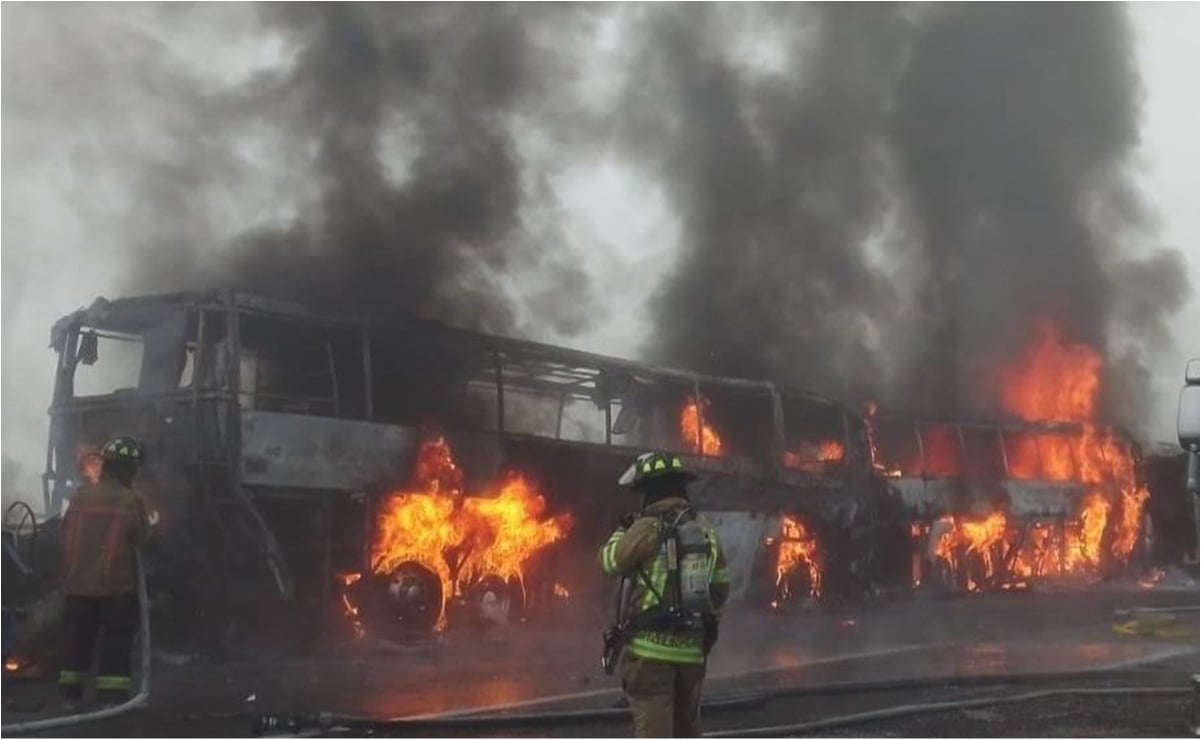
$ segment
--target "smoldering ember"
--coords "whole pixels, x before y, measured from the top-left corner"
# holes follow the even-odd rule
[[[257,735],[590,736],[688,734],[728,735],[1195,735],[1197,724],[1197,247],[1168,240],[1164,205],[1142,179],[1157,88],[1143,49],[1143,13],[1173,14],[1197,62],[1199,8],[1080,4],[279,4],[3,5],[4,161],[12,186],[4,202],[4,420],[23,437],[5,437],[3,732],[14,736]],[[1162,445],[1164,388],[1179,398],[1177,440]],[[654,670],[674,671],[673,688],[651,693]]]

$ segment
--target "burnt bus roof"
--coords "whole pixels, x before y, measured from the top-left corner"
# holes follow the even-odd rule
[[[833,406],[843,406],[837,400],[809,391],[777,385],[769,381],[716,376],[675,368],[649,365],[625,359],[527,340],[487,334],[452,326],[437,320],[410,316],[385,321],[361,315],[314,309],[289,301],[267,298],[238,291],[212,290],[151,295],[109,300],[99,296],[91,306],[62,317],[54,326],[51,345],[58,349],[68,330],[85,327],[137,335],[161,313],[183,309],[202,309],[220,311],[235,309],[240,313],[378,332],[403,332],[420,331],[435,332],[481,348],[534,359],[617,370],[686,383],[714,384],[754,391],[775,392]]]
[[[91,305],[60,318],[55,324],[52,333],[52,346],[58,350],[67,330],[85,327],[137,335],[161,313],[182,309],[235,310],[239,313],[377,332],[429,331],[452,337],[465,344],[474,344],[483,349],[552,362],[568,361],[578,365],[612,369],[686,383],[713,384],[753,391],[775,392],[821,404],[845,408],[846,404],[815,392],[780,385],[767,381],[708,375],[678,368],[651,365],[562,346],[488,334],[452,326],[437,320],[408,315],[386,321],[362,315],[314,308],[290,301],[265,297],[241,291],[217,289],[146,295],[114,299],[96,298]],[[878,413],[878,421],[919,425],[941,425],[1035,432],[1081,432],[1085,425],[1072,422],[1032,422],[1015,419],[993,419],[981,417],[966,419],[925,418],[895,413]],[[1123,428],[1101,422],[1101,426],[1133,442],[1132,436]]]

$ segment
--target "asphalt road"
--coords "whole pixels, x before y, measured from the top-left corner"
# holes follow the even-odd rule
[[[729,615],[711,660],[707,693],[714,699],[828,684],[923,677],[973,676],[1106,669],[1113,672],[1160,666],[1159,680],[1176,687],[1197,665],[1197,611],[1172,616],[1177,629],[1143,634],[1131,629],[1128,610],[1198,604],[1198,591],[1160,591],[1110,586],[1084,591],[1021,593],[883,603],[856,608]],[[71,729],[72,736],[224,736],[249,734],[254,716],[334,713],[384,718],[457,716],[490,708],[512,712],[558,712],[611,708],[618,697],[615,680],[604,676],[597,667],[602,615],[565,613],[562,621],[499,628],[486,632],[454,632],[433,643],[403,646],[364,642],[314,645],[308,654],[270,660],[204,661],[157,654],[152,674],[151,707],[134,715]],[[786,699],[713,716],[714,728],[764,726],[960,694],[956,686]],[[1088,717],[1122,714],[1120,698],[1046,699],[1035,712],[986,707],[942,721],[966,729],[951,734],[1056,734],[1053,721],[1011,727],[1005,718],[1064,713],[1063,704],[1080,707]],[[4,724],[53,711],[49,687],[32,684],[5,690]],[[540,736],[629,734],[628,721],[620,718],[591,725],[535,728]],[[1178,713],[1179,697],[1156,697],[1137,705],[1165,704],[1151,715]],[[1175,734],[1148,720],[1127,734]],[[912,718],[913,734],[931,734],[933,717]],[[527,730],[508,726],[501,734],[518,736]],[[961,691],[1012,690],[974,686]],[[888,734],[864,725],[865,735]]]

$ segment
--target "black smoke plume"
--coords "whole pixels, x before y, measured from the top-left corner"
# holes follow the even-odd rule
[[[1038,316],[1051,317],[1069,337],[1106,351],[1112,334],[1142,334],[1145,351],[1168,347],[1164,323],[1187,292],[1178,256],[1160,250],[1138,260],[1148,238],[1148,219],[1130,180],[1130,158],[1137,143],[1141,91],[1134,67],[1131,31],[1122,6],[974,4],[927,7],[855,4],[754,7],[759,29],[783,29],[786,65],[762,82],[731,61],[724,48],[733,13],[725,7],[666,9],[646,24],[640,43],[642,76],[632,83],[624,115],[638,153],[664,170],[686,228],[680,264],[656,299],[655,354],[661,359],[722,374],[766,377],[850,397],[874,394],[916,413],[948,415],[973,411],[994,412],[990,368],[1016,354]],[[1143,377],[1139,360],[1110,349],[1109,410],[1130,419]],[[874,248],[868,244],[887,224],[892,226]],[[1122,313],[1117,306],[1134,302],[1140,310]]]
[[[275,110],[296,140],[313,142],[320,195],[316,212],[293,227],[248,234],[239,240],[233,261],[219,266],[227,281],[254,291],[382,316],[408,312],[438,316],[456,323],[503,332],[513,330],[512,306],[502,290],[504,276],[518,260],[554,260],[556,255],[524,235],[522,164],[511,125],[514,114],[540,108],[547,93],[547,84],[566,63],[535,47],[535,37],[547,23],[571,24],[560,10],[498,6],[305,4],[264,7],[264,21],[301,45],[297,61],[285,79],[274,82],[267,95],[288,110]],[[380,144],[389,127],[406,127],[411,154],[403,181],[388,177]],[[567,264],[558,265],[557,276],[567,287],[561,303],[580,299],[581,278]]]
[[[853,400],[869,397],[922,414],[994,411],[984,380],[988,368],[1017,352],[1035,316],[1048,315],[1071,337],[1102,349],[1109,360],[1110,411],[1129,420],[1137,411],[1148,358],[1169,345],[1164,324],[1187,291],[1178,255],[1149,249],[1150,223],[1129,175],[1142,103],[1125,8],[1114,4],[935,4],[473,5],[337,3],[253,6],[254,31],[280,37],[285,61],[224,88],[204,74],[219,58],[180,66],[191,50],[173,48],[170,29],[205,22],[227,30],[245,23],[246,8],[183,4],[155,7],[152,22],[117,32],[119,18],[71,5],[4,6],[5,162],[17,156],[8,122],[24,110],[128,132],[102,162],[64,154],[82,176],[101,168],[128,173],[130,239],[105,257],[122,263],[128,293],[226,285],[318,305],[382,315],[413,312],[496,332],[521,332],[521,310],[566,337],[626,308],[604,299],[619,276],[587,274],[573,254],[555,199],[527,155],[531,130],[545,139],[550,161],[609,153],[662,186],[682,230],[678,261],[650,302],[654,327],[644,358],[720,374],[767,378]],[[280,192],[307,194],[302,210],[230,225],[196,204],[200,194],[238,190],[250,165],[231,142],[233,131],[263,131]],[[597,64],[588,41],[614,17],[621,52],[604,62],[619,92],[612,105],[581,105],[569,90]],[[139,106],[156,107],[167,131],[161,140],[137,128]],[[21,40],[33,38],[56,53],[34,57]],[[5,251],[4,274],[20,272]],[[536,265],[537,285],[519,277]],[[123,97],[137,84],[145,96]]]

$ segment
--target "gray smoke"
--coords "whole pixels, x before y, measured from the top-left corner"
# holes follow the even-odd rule
[[[783,39],[789,63],[770,83],[758,82],[722,54],[731,19],[726,8],[661,13],[641,41],[648,79],[634,81],[626,109],[635,145],[667,173],[686,226],[686,246],[677,270],[657,298],[658,329],[653,349],[661,358],[718,373],[767,377],[847,396],[872,395],[922,414],[996,413],[989,368],[1018,354],[1037,316],[1052,318],[1072,341],[1084,341],[1109,355],[1109,412],[1129,420],[1135,418],[1147,374],[1138,356],[1109,346],[1113,336],[1138,336],[1143,357],[1170,347],[1164,322],[1187,296],[1179,255],[1147,249],[1148,219],[1130,180],[1130,157],[1137,142],[1140,96],[1128,23],[1121,6],[972,4],[932,7],[835,5],[756,7],[761,29],[795,29]],[[892,225],[882,244],[871,245],[874,232]]]
[[[326,307],[384,316],[405,312],[436,316],[457,324],[510,333],[516,329],[515,312],[504,282],[516,263],[540,262],[553,284],[540,286],[529,301],[558,304],[561,310],[544,315],[562,332],[578,331],[587,324],[587,283],[564,252],[545,249],[523,219],[528,189],[514,125],[515,116],[545,113],[552,81],[570,65],[547,45],[538,46],[538,36],[551,26],[566,34],[589,15],[555,9],[427,4],[403,7],[371,4],[263,5],[260,20],[297,50],[287,74],[262,77],[237,94],[239,105],[281,129],[290,147],[312,151],[311,175],[317,194],[309,209],[291,222],[238,235],[228,255],[200,273],[203,281]],[[395,135],[403,136],[402,169],[390,168],[384,149]],[[152,266],[159,274],[179,272],[169,259]]]
[[[622,276],[587,273],[545,175],[551,164],[610,154],[662,186],[682,227],[678,263],[650,301],[654,326],[644,358],[721,374],[768,378],[854,400],[866,396],[925,414],[993,410],[981,373],[1017,351],[1034,316],[1051,315],[1072,336],[1105,350],[1111,363],[1112,412],[1134,419],[1149,355],[1170,344],[1163,323],[1187,290],[1177,255],[1149,250],[1150,224],[1128,178],[1141,97],[1124,9],[1117,5],[898,5],[894,4],[565,6],[336,4],[132,6],[127,17],[76,6],[4,6],[4,165],[38,152],[60,151],[69,170],[84,178],[73,206],[83,223],[116,223],[78,249],[128,294],[225,284],[317,305],[383,315],[413,312],[491,331],[574,336],[625,308],[609,298]],[[603,62],[620,92],[611,103],[593,104],[577,87],[597,71],[589,40],[617,17],[622,52]],[[278,57],[236,72],[213,48],[274,38]],[[31,296],[22,265],[4,252],[6,318]],[[129,212],[114,221],[98,194],[126,194]],[[56,287],[75,307],[91,297],[78,283]],[[179,45],[192,28],[208,28],[211,38]],[[69,146],[86,135],[105,141],[105,148]],[[41,126],[10,127],[22,115]]]
[[[886,360],[873,350],[871,332],[899,300],[885,273],[869,259],[867,239],[881,224],[891,203],[885,135],[892,92],[907,37],[903,6],[845,5],[754,7],[755,29],[787,28],[781,40],[787,67],[767,76],[744,67],[723,48],[732,16],[745,11],[717,6],[668,9],[648,23],[640,43],[642,75],[633,81],[625,106],[627,137],[642,159],[652,161],[668,178],[687,231],[678,269],[656,298],[657,324],[653,352],[659,359],[720,374],[765,378],[842,394],[875,386]]]
[[[919,32],[898,92],[892,135],[903,187],[927,272],[920,286],[920,304],[929,307],[904,385],[923,407],[950,413],[966,401],[981,401],[971,389],[987,377],[988,367],[1015,355],[1037,317],[1048,316],[1063,328],[1068,338],[1105,350],[1115,328],[1146,332],[1148,351],[1162,350],[1162,323],[1185,300],[1186,283],[1181,258],[1161,252],[1133,265],[1127,259],[1144,247],[1148,224],[1145,211],[1131,185],[1131,156],[1137,143],[1141,90],[1135,71],[1131,34],[1121,6],[1051,5],[1016,7],[994,5],[953,7]],[[1125,368],[1110,362],[1111,412],[1118,409],[1118,397],[1145,386]],[[1118,316],[1116,307],[1126,294],[1145,301],[1141,315]]]

